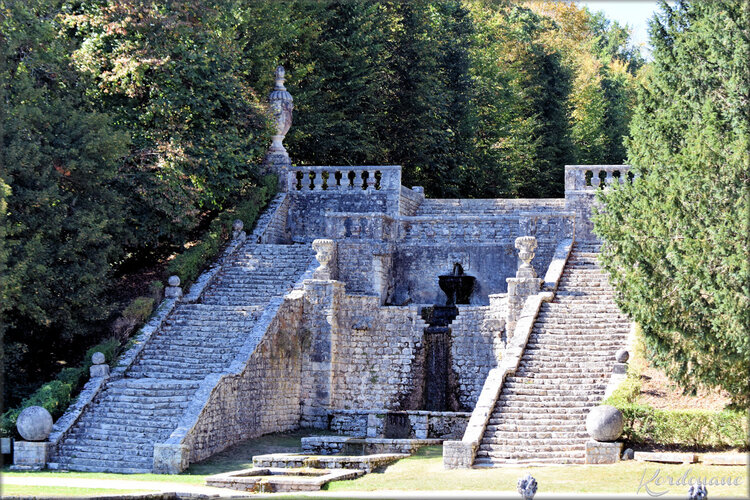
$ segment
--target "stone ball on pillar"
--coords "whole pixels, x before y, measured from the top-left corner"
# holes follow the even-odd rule
[[[615,358],[618,363],[625,363],[628,361],[629,357],[629,352],[625,349],[618,349],[615,354]]]
[[[26,441],[45,441],[51,432],[53,424],[53,419],[49,412],[44,408],[40,406],[30,406],[22,411],[18,416],[16,426],[19,433]]]
[[[99,365],[104,363],[106,359],[104,354],[100,352],[95,352],[92,356],[92,363],[95,365]]]
[[[168,278],[168,282],[169,286],[174,287],[176,287],[180,285],[180,280],[179,276],[173,275]]]
[[[618,439],[622,434],[624,426],[624,420],[621,411],[613,406],[607,405],[602,405],[592,409],[586,419],[586,429],[593,440],[601,442],[612,442]]]

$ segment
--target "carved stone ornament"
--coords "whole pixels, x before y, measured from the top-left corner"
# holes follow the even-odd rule
[[[316,258],[320,265],[314,272],[313,277],[314,279],[323,280],[329,280],[333,279],[330,264],[334,257],[335,251],[335,244],[334,240],[328,239],[317,239],[313,241],[312,246],[316,253]]]
[[[268,153],[277,153],[286,154],[287,152],[283,144],[283,139],[290,128],[292,123],[293,98],[284,85],[285,77],[285,71],[283,66],[277,66],[275,73],[275,86],[269,97],[269,102],[276,128],[276,134],[272,136],[272,144]]]
[[[523,236],[515,239],[515,246],[519,251],[519,258],[524,262],[519,268],[516,275],[518,277],[536,278],[537,275],[531,264],[534,257],[537,246],[537,241],[535,237],[531,236]]]

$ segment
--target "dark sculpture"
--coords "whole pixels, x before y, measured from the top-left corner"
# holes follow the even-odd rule
[[[469,300],[475,286],[476,278],[472,276],[465,275],[462,265],[458,262],[454,264],[452,273],[448,275],[439,275],[439,286],[447,297],[446,306],[452,306],[456,304],[469,304]]]

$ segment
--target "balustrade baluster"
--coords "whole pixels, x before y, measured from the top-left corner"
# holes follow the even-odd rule
[[[595,188],[599,188],[601,183],[601,179],[599,175],[600,171],[601,170],[593,170],[592,172],[591,185]]]
[[[607,171],[606,174],[606,185],[607,187],[612,185],[614,183],[613,176],[613,171]]]
[[[375,175],[375,171],[371,171],[369,170],[365,172],[367,172],[366,185],[366,189],[375,189],[376,180]]]

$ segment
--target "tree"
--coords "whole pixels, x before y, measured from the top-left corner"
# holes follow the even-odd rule
[[[111,116],[91,109],[84,94],[85,87],[69,64],[69,47],[57,34],[60,27],[49,14],[60,6],[56,0],[35,0],[7,3],[7,15],[0,17],[0,50],[4,64],[0,69],[3,103],[3,125],[0,147],[4,152],[0,173],[0,207],[7,222],[0,230],[6,233],[0,256],[7,258],[7,266],[0,268],[0,287],[2,291],[3,359],[5,380],[4,395],[6,404],[12,405],[24,396],[51,371],[59,369],[58,361],[67,359],[71,344],[97,335],[95,326],[110,313],[105,293],[113,264],[122,259],[123,205],[120,193],[114,186],[118,164],[127,151],[128,136],[114,129]]]
[[[650,24],[654,60],[640,89],[627,149],[636,180],[601,195],[605,209],[595,217],[595,229],[604,241],[604,265],[611,274],[621,308],[642,326],[650,360],[690,391],[701,385],[726,388],[735,403],[746,408],[750,400],[750,341],[747,334],[750,320],[748,205],[750,116],[750,67],[747,56],[750,51],[750,20],[746,3],[740,0],[721,2],[689,2],[683,0],[672,6],[662,1],[661,12]]]
[[[252,189],[257,182],[258,164],[267,147],[270,128],[257,96],[241,77],[240,67],[241,53],[236,38],[235,3],[231,0],[203,0],[194,2],[115,0],[111,2],[85,2],[73,4],[61,14],[61,20],[78,44],[72,56],[77,69],[93,82],[90,98],[99,108],[115,114],[118,127],[131,132],[132,147],[119,176],[121,190],[130,196],[127,226],[133,230],[130,246],[136,249],[167,244],[182,245],[190,233],[211,213],[226,207],[246,189]]]

